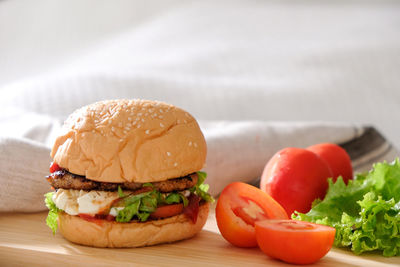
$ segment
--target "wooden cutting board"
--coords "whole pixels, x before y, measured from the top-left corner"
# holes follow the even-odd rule
[[[213,207],[205,228],[198,235],[191,239],[169,244],[150,247],[127,249],[108,249],[87,247],[73,244],[63,239],[60,234],[52,235],[51,230],[45,225],[46,212],[31,214],[20,214],[14,213],[0,214],[0,266],[78,266],[82,265],[91,266],[117,266],[122,267],[135,265],[140,266],[244,266],[291,266],[282,262],[269,258],[257,248],[245,249],[235,247],[226,242],[219,233],[215,219]],[[355,256],[351,251],[334,248],[321,260],[313,265],[318,266],[400,266],[400,257],[387,258],[377,255],[371,255]]]

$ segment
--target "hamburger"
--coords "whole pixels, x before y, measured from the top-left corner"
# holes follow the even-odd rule
[[[54,232],[58,229],[65,238],[74,243],[97,247],[140,247],[176,241],[192,237],[202,229],[208,217],[209,203],[214,199],[207,193],[208,187],[204,182],[206,174],[201,171],[206,159],[206,142],[197,122],[190,114],[179,108],[162,102],[145,100],[109,100],[95,103],[79,109],[72,113],[63,124],[61,135],[57,137],[51,152],[52,161],[47,179],[55,191],[46,194],[45,199],[49,212],[46,223]]]

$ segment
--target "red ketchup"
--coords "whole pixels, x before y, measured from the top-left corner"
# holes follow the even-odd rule
[[[49,169],[50,173],[54,173],[55,172],[61,170],[61,168],[57,163],[53,162],[52,162]]]
[[[110,221],[115,221],[115,217],[109,214],[107,215],[101,214],[97,214],[93,215],[89,214],[79,213],[78,216],[87,221],[97,223],[95,224],[101,225],[103,220]]]

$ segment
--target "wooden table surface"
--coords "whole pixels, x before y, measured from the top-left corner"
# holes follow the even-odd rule
[[[205,227],[198,235],[191,239],[178,242],[150,247],[126,249],[108,249],[87,247],[73,244],[63,239],[60,234],[52,235],[51,230],[45,225],[46,212],[31,214],[20,214],[14,213],[0,214],[0,266],[75,266],[80,265],[95,266],[117,266],[122,267],[135,265],[140,266],[244,266],[291,266],[282,262],[269,258],[257,248],[248,249],[236,248],[225,241],[219,233],[215,219],[213,208]],[[334,248],[322,259],[313,266],[400,266],[400,257],[387,258],[372,254],[360,256],[355,256],[351,251]]]

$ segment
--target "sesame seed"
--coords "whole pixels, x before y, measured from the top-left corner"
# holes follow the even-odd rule
[[[163,113],[163,110],[161,109],[158,110],[160,111],[158,112]]]
[[[135,121],[131,124],[133,125],[136,125],[137,121]]]
[[[119,139],[120,142],[123,142],[123,139]]]
[[[116,131],[115,130],[114,125],[111,129],[112,132]]]
[[[148,134],[150,133],[150,130],[146,130],[145,133]]]
[[[197,147],[198,146],[196,142],[194,143],[194,147]]]
[[[167,156],[171,156],[171,153],[170,152],[166,152]]]
[[[158,117],[161,119],[163,119],[163,116],[161,115]]]
[[[131,121],[133,119],[130,117],[128,117],[128,121]]]
[[[159,124],[161,125],[159,126],[164,127],[164,124],[162,123]]]
[[[142,118],[141,121],[144,122],[146,121]]]
[[[151,108],[147,111],[150,113],[151,113],[155,110],[152,108]]]
[[[139,124],[138,123],[137,128],[140,128],[142,126]]]
[[[185,121],[184,119],[184,123],[187,123],[186,119]]]
[[[122,132],[125,134],[127,134],[127,131],[125,130]]]
[[[179,164],[175,162],[174,164],[174,168],[175,167]]]
[[[141,116],[143,114],[139,112],[138,114],[137,112],[137,116]]]
[[[130,130],[130,126],[129,128],[128,126],[124,128],[127,132],[128,131]]]
[[[190,146],[192,146],[192,142],[190,140],[188,144]]]
[[[131,123],[127,123],[127,127],[131,127],[132,124]]]
[[[110,120],[108,120],[108,124],[111,124],[113,122]]]
[[[136,118],[135,120],[138,121],[141,119],[137,117]]]

